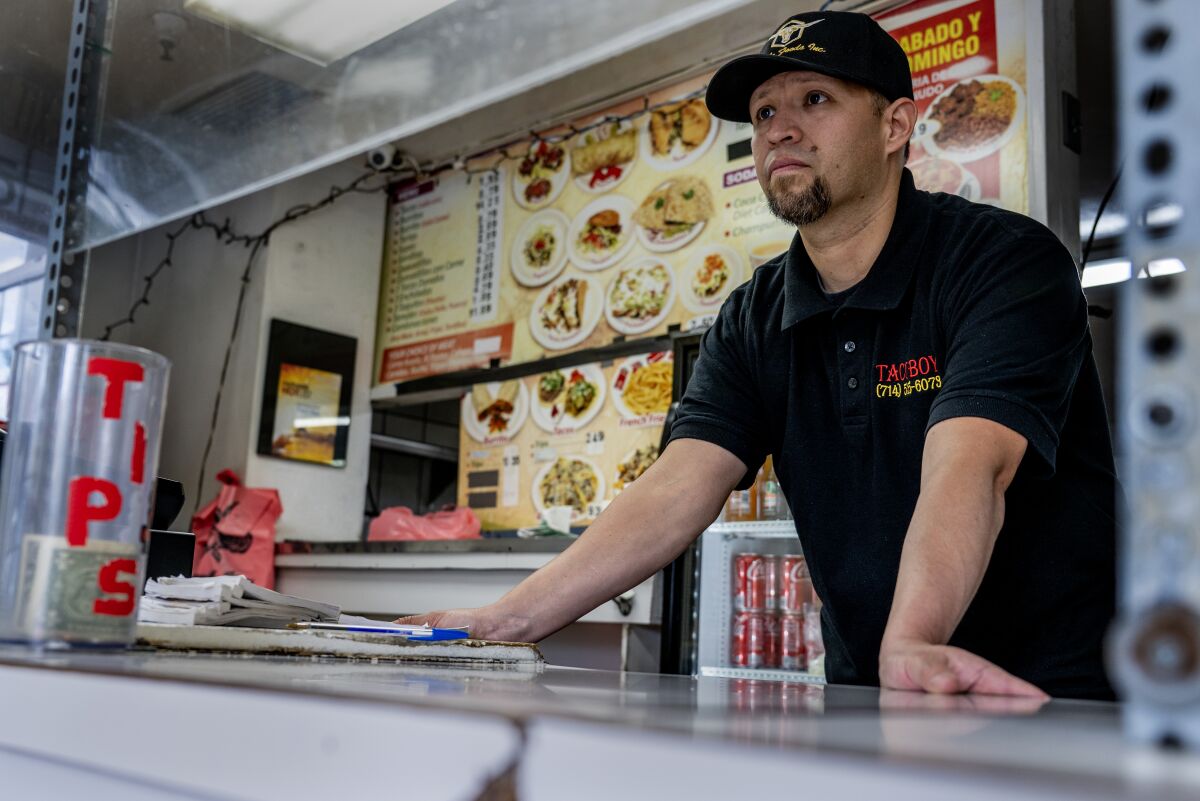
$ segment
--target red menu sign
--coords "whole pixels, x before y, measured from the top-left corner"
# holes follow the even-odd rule
[[[972,200],[989,201],[1012,208],[1016,193],[1004,193],[1005,160],[1025,162],[1026,136],[1025,132],[1024,41],[1000,41],[996,0],[919,0],[879,16],[879,21],[898,42],[907,54],[920,116],[909,164],[920,188],[957,194]]]

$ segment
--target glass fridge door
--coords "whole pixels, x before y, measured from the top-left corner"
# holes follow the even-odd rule
[[[700,538],[697,600],[696,671],[698,675],[797,682],[824,683],[820,641],[819,604],[812,591],[793,520],[778,521],[718,522],[709,527]]]

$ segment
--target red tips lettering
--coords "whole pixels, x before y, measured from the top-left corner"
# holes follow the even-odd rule
[[[88,361],[88,375],[102,375],[107,381],[102,416],[108,419],[120,419],[122,410],[125,384],[128,382],[139,383],[144,379],[144,370],[141,364],[112,358],[96,357]]]
[[[136,422],[134,439],[132,451],[131,481],[136,484],[144,483],[146,452],[146,431],[144,425],[140,422]]]
[[[84,476],[72,479],[69,486],[66,526],[66,539],[71,547],[81,547],[87,544],[89,523],[94,522],[102,522],[115,519],[122,509],[122,499],[120,491],[114,483],[100,478]],[[91,505],[91,495],[96,492],[103,494],[103,503],[99,505]]]
[[[120,558],[111,561],[102,566],[98,573],[98,587],[104,594],[119,597],[99,598],[93,602],[93,613],[114,616],[127,616],[133,612],[135,605],[135,590],[134,585],[137,575],[137,566],[134,559]],[[126,581],[120,580],[122,575],[127,575],[132,580]]]

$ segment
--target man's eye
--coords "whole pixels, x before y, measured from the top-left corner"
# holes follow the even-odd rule
[[[757,110],[754,115],[755,121],[761,121],[769,118],[774,115],[775,111],[773,107],[764,105]]]
[[[807,94],[807,103],[811,105],[819,104],[827,101],[828,97],[822,92],[814,91]]]

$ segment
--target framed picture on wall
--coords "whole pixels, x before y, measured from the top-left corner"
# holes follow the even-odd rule
[[[350,412],[357,344],[355,338],[332,333],[273,318],[270,328],[257,454],[340,468],[345,466],[350,420]]]

